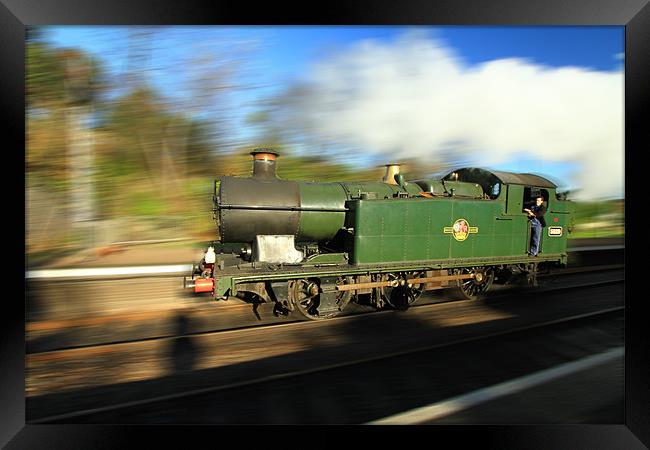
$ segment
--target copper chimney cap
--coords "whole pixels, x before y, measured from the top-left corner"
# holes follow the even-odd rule
[[[258,148],[249,153],[253,156],[253,171],[252,175],[254,178],[265,179],[277,179],[276,173],[275,171],[276,159],[279,155],[279,153],[269,148]]]
[[[254,159],[255,160],[269,160],[273,161],[279,157],[279,153],[274,150],[267,148],[257,148],[250,152]]]

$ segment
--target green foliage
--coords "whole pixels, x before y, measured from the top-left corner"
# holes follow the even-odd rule
[[[346,166],[329,162],[319,157],[285,157],[279,162],[278,176],[284,179],[291,180],[320,181],[348,181],[359,178],[359,174]]]
[[[593,222],[596,218],[607,215],[623,217],[624,213],[624,203],[619,200],[615,200],[611,201],[587,202],[575,202],[575,217],[577,223]]]
[[[30,107],[35,107],[51,105],[62,101],[64,97],[64,63],[56,51],[43,42],[38,41],[28,43],[26,49],[26,76],[27,102]]]
[[[28,40],[26,47],[26,75],[27,103],[30,108],[57,108],[74,103],[91,101],[106,89],[105,72],[100,61],[81,51],[74,49],[56,49],[41,38]]]
[[[130,214],[138,216],[157,216],[163,214],[166,209],[164,202],[157,196],[155,192],[150,191],[148,192],[139,192],[131,193],[127,198],[126,210]]]
[[[577,221],[582,222],[590,219],[594,217],[600,207],[600,203],[586,202],[575,202],[575,217]]]
[[[121,143],[114,148],[114,158],[120,160],[121,164],[128,164],[140,171],[148,172],[150,176],[162,176],[171,164],[179,173],[206,174],[213,170],[214,153],[210,140],[209,124],[204,121],[189,119],[180,114],[171,112],[168,106],[156,92],[148,88],[142,88],[114,101],[113,105],[106,117],[106,127]]]
[[[577,229],[572,232],[568,237],[570,239],[576,239],[599,238],[606,238],[625,237],[625,232],[624,227],[620,226],[604,229],[599,229],[585,230]]]
[[[214,173],[215,153],[213,143],[213,136],[208,122],[199,120],[184,121],[184,125],[187,130],[187,146],[183,156],[188,172],[193,175],[211,175]]]
[[[575,202],[575,227],[570,237],[578,238],[616,237],[624,235],[624,224],[625,220],[623,200],[609,200],[611,201],[589,202]]]

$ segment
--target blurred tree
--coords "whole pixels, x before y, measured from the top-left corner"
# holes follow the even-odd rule
[[[100,61],[77,49],[61,49],[52,47],[42,36],[41,31],[32,30],[28,34],[26,60],[26,81],[28,114],[39,108],[49,109],[62,107],[64,103],[70,100],[69,94],[73,92],[74,100],[90,101],[105,89],[104,71]]]
[[[215,148],[214,142],[219,140],[215,135],[213,124],[205,120],[195,120],[191,121],[187,121],[188,126],[186,146],[186,150],[184,150],[182,145],[177,146],[179,152],[184,152],[187,171],[188,175],[214,175],[218,153]]]
[[[210,123],[204,120],[187,118],[184,114],[169,111],[167,102],[152,89],[145,87],[115,100],[105,119],[104,127],[112,132],[119,142],[114,150],[116,158],[130,165],[131,171],[146,171],[149,176],[170,176],[165,158],[172,158],[174,166],[181,165],[188,167],[188,173],[199,174],[211,173],[204,168],[211,166],[214,160]]]
[[[73,49],[59,49],[52,46],[47,42],[41,29],[32,27],[27,31],[26,72],[26,122],[27,127],[26,142],[26,166],[28,181],[36,179],[54,189],[64,189],[68,183],[66,179],[67,170],[66,153],[69,138],[66,111],[71,99],[75,103],[82,101],[87,105],[105,90],[103,67],[100,62],[81,51]]]
[[[63,59],[59,52],[40,40],[35,39],[27,41],[26,64],[26,77],[27,103],[28,111],[37,108],[45,108],[59,106],[64,99],[64,85],[63,87],[65,68]]]

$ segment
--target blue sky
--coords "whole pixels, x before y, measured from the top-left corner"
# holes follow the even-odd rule
[[[471,64],[507,57],[525,57],[546,65],[559,66],[573,65],[595,68],[599,70],[617,70],[621,61],[615,57],[624,51],[624,28],[620,26],[532,27],[496,27],[439,26],[435,27],[408,27],[409,28],[432,30],[453,47]],[[345,27],[321,26],[274,26],[270,27],[241,26],[237,27],[219,27],[221,32],[225,30],[241,36],[259,36],[269,40],[263,56],[274,62],[274,73],[294,73],[303,69],[310,60],[318,57],[320,51],[364,39],[391,40],[407,28],[402,26],[367,26]],[[100,54],[113,49],[116,42],[106,37],[123,37],[130,27],[96,26],[52,26],[47,28],[49,40],[57,45],[78,47]],[[178,30],[192,29],[199,33],[209,33],[215,31],[215,27],[181,26],[165,27],[171,36]]]
[[[301,79],[318,63],[347,48],[368,40],[389,45],[407,30],[424,30],[438,42],[453,51],[465,67],[479,66],[490,61],[512,58],[523,59],[531,64],[554,68],[576,67],[598,73],[621,73],[623,69],[624,27],[616,26],[594,27],[523,27],[513,26],[499,27],[437,26],[425,27],[369,26],[344,27],[324,26],[273,26],[205,27],[193,26],[189,27],[165,27],[160,39],[149,58],[153,70],[150,81],[165,95],[175,95],[182,80],[177,72],[160,69],[170,67],[198,45],[205,43],[231,40],[251,43],[247,64],[242,80],[262,87],[241,92],[233,96],[231,105],[235,111],[233,127],[245,130],[245,115],[255,110],[257,101],[282,90],[292,81]],[[98,26],[66,26],[62,27],[45,27],[48,40],[58,46],[80,48],[101,57],[109,70],[115,73],[123,73],[127,68],[128,27]],[[568,177],[580,162],[545,160],[520,153],[494,168],[523,172],[540,172],[553,173],[560,179]]]

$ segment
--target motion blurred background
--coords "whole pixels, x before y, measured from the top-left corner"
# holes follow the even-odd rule
[[[121,245],[201,246],[217,236],[211,212],[213,180],[221,175],[248,176],[251,166],[248,152],[257,146],[274,147],[281,155],[278,171],[280,178],[322,181],[382,179],[384,163],[401,162],[407,179],[438,174],[457,166],[479,166],[508,171],[537,173],[555,181],[578,205],[574,238],[623,236],[624,230],[624,27],[307,27],[67,26],[30,28],[27,35],[26,236],[28,266],[35,267],[66,255],[90,252],[95,255]]]

